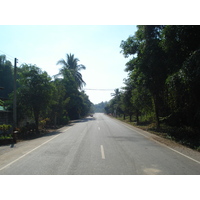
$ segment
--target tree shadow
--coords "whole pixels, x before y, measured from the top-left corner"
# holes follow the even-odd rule
[[[52,128],[50,132],[47,130],[40,131],[39,133],[33,132],[22,135],[19,134],[18,137],[18,141],[24,141],[31,140],[43,137],[54,136],[52,135],[57,135],[63,132],[61,129],[65,127],[70,127],[74,125],[74,124],[87,122],[95,120],[97,120],[93,117],[86,117],[86,118],[75,120],[71,120],[68,125],[63,126],[58,129],[55,129],[55,132]]]
[[[124,142],[122,141],[136,142],[141,141],[141,139],[133,136],[108,136],[108,138],[111,138],[116,140],[117,141]]]
[[[36,139],[38,138],[51,136],[60,134],[61,132],[62,134],[62,129],[61,131],[62,128],[71,126],[74,124],[70,124],[63,126],[60,128],[53,130],[55,129],[48,130],[48,129],[40,131],[41,132],[34,132],[23,134],[23,135],[19,133],[19,135],[17,137],[17,141],[24,141]]]
[[[73,124],[79,123],[82,123],[96,120],[96,118],[94,117],[87,117],[85,118],[79,119],[77,120],[73,120],[69,122]]]

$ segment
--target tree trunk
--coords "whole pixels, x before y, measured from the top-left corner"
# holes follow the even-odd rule
[[[139,112],[140,111],[136,110],[136,120],[137,126],[139,123]]]
[[[156,125],[156,129],[159,129],[160,127],[159,112],[159,105],[157,99],[157,95],[154,95],[153,97],[154,109],[155,115]]]
[[[130,122],[132,122],[132,114],[130,114],[129,117]]]
[[[36,127],[36,131],[38,134],[39,130],[39,111],[34,110],[34,115]]]
[[[125,119],[125,114],[124,112],[123,119],[124,121]]]
[[[55,113],[54,122],[54,126],[56,129],[57,123],[57,113]]]

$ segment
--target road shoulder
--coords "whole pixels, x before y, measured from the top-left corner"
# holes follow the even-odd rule
[[[13,146],[11,145],[0,146],[0,169],[8,164],[24,155],[40,146],[46,142],[52,139],[57,135],[63,132],[69,126],[65,126],[59,129],[51,130],[45,135],[41,137],[29,140],[22,141],[18,142],[14,145]]]
[[[109,117],[118,122],[123,124],[124,126],[128,127],[133,130],[138,132],[140,134],[151,140],[155,140],[154,141],[161,144],[162,145],[164,145],[172,150],[179,152],[179,153],[187,156],[200,162],[200,152],[197,151],[189,148],[176,142],[169,139],[167,139],[149,132],[134,126],[127,123],[118,119],[108,116]]]

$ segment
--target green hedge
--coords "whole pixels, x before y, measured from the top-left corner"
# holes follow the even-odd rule
[[[0,139],[8,139],[12,138],[12,135],[10,131],[12,127],[11,125],[3,124],[4,125],[0,125]]]

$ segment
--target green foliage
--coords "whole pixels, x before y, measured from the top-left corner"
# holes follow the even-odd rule
[[[198,94],[199,93],[200,81],[200,54],[199,50],[197,50],[183,63],[182,67],[179,71],[168,77],[166,84],[168,88],[168,96],[169,96],[168,100],[169,106],[173,112],[172,113],[172,117],[174,116],[178,117],[178,119],[177,124],[182,125],[192,126],[194,127],[199,126],[200,114],[200,98]]]
[[[60,70],[60,73],[56,76],[62,76],[62,79],[60,79],[63,92],[64,96],[61,95],[64,101],[63,101],[65,108],[66,109],[62,109],[60,106],[60,111],[62,110],[67,113],[70,119],[77,119],[86,116],[90,111],[91,106],[92,104],[89,100],[88,96],[83,92],[85,91],[79,91],[85,84],[85,83],[82,78],[82,76],[80,72],[81,70],[85,70],[86,68],[83,64],[78,64],[79,60],[78,58],[75,58],[73,54],[66,54],[66,62],[63,58],[56,63],[63,66]],[[59,106],[61,105],[59,102]]]
[[[124,120],[126,115],[130,115],[130,122],[131,120],[131,114],[134,114],[137,122],[140,120],[148,120],[154,118],[153,122],[155,122],[157,130],[160,130],[160,123],[180,128],[178,130],[184,130],[182,133],[180,131],[172,137],[185,139],[189,141],[190,136],[195,140],[197,147],[200,142],[200,123],[200,98],[199,94],[200,82],[200,26],[138,26],[138,29],[134,35],[129,37],[126,41],[122,41],[120,46],[122,49],[121,53],[126,57],[130,57],[130,60],[126,64],[125,72],[126,70],[128,73],[128,77],[125,81],[125,86],[120,94],[120,100],[114,96],[105,108],[108,113],[113,113],[117,104],[119,114],[124,114]],[[190,129],[195,130],[197,134],[194,134],[194,131],[187,131]]]
[[[3,124],[4,125],[0,125],[0,131],[6,132],[7,131],[11,128],[13,127],[11,125]]]
[[[65,78],[69,78],[74,80],[77,88],[82,89],[82,88],[85,84],[85,83],[82,78],[82,76],[80,72],[81,70],[85,70],[87,68],[84,65],[80,64],[78,64],[79,60],[79,59],[74,57],[74,54],[66,54],[66,61],[63,59],[59,60],[57,63],[57,65],[62,65],[62,69],[61,67],[59,75],[61,75]]]
[[[12,138],[12,134],[11,136],[10,131],[12,127],[13,126],[6,124],[2,124],[4,125],[0,125],[0,139],[8,139]]]
[[[157,125],[159,128],[160,118],[166,116],[178,116],[177,124],[183,123],[189,125],[197,125],[197,121],[199,118],[199,99],[198,95],[199,81],[199,60],[200,26],[138,26],[138,29],[134,36],[130,36],[126,41],[122,41],[121,45],[122,51],[125,57],[134,56],[126,65],[126,71],[129,72],[129,77],[130,81],[128,83],[125,94],[130,97],[128,91],[131,87],[132,95],[132,104],[140,110],[140,112],[145,112],[148,110],[154,109],[155,117]],[[152,106],[150,106],[148,99],[151,99]]]
[[[0,139],[12,139],[13,138],[11,134],[5,136],[3,134],[2,136],[1,134]]]
[[[100,102],[102,103],[96,104],[94,106],[94,112],[99,113],[104,113],[105,112],[105,108],[108,103],[109,102]]]
[[[4,100],[3,102],[0,98],[0,106],[4,106]]]
[[[50,83],[51,78],[50,78],[46,72],[42,72],[41,69],[34,65],[27,65],[25,64],[21,66],[19,73],[20,77],[19,82],[20,87],[18,88],[17,95],[18,103],[19,107],[23,108],[23,112],[27,113],[32,111],[34,116],[36,127],[38,130],[39,122],[39,118],[41,113],[46,111],[51,101],[52,95],[52,86]]]
[[[55,79],[55,80],[51,82],[53,91],[52,92],[52,100],[50,106],[49,112],[48,114],[50,117],[51,124],[54,124],[54,126],[61,124],[66,124],[66,120],[63,119],[67,116],[67,107],[70,100],[70,99],[71,98],[66,96],[66,91],[63,79]]]
[[[29,129],[38,131],[39,128],[42,129],[48,126],[54,126],[66,124],[68,123],[70,119],[77,119],[85,116],[91,112],[92,104],[84,91],[78,91],[85,83],[80,72],[86,66],[77,64],[79,60],[72,55],[67,55],[67,61],[62,60],[58,61],[58,64],[64,64],[59,75],[62,75],[62,78],[58,78],[58,75],[54,76],[54,80],[45,72],[35,65],[28,64],[24,64],[17,68],[17,121],[25,127],[20,129],[25,135],[25,132],[30,132]],[[3,54],[0,58],[0,86],[6,90],[2,90],[0,94],[4,91],[6,95],[1,95],[3,97],[8,97],[11,99],[5,102],[7,107],[11,112],[13,108],[12,98],[13,100],[13,67],[9,61],[6,61],[6,58]],[[1,105],[3,105],[3,101],[0,101]],[[24,126],[29,123],[29,127]],[[10,90],[8,85],[12,86]]]
[[[9,95],[13,90],[13,69],[12,65],[10,61],[6,60],[6,56],[4,55],[0,55],[0,87],[2,87],[5,89],[1,90],[0,91],[0,97],[7,99]]]

